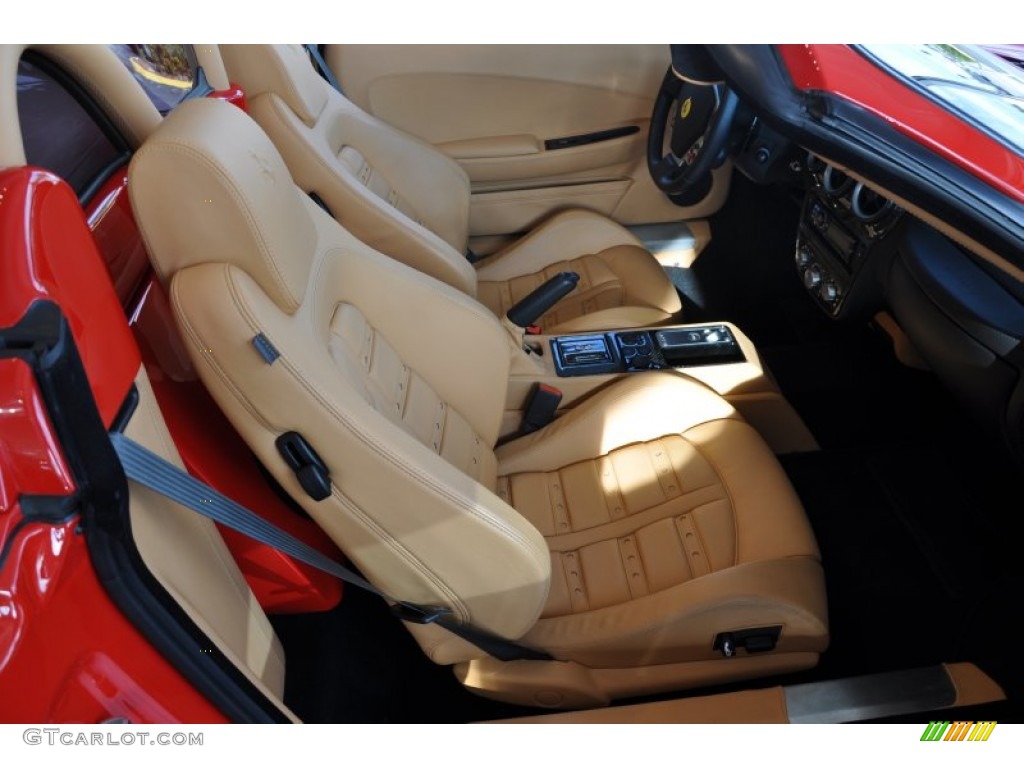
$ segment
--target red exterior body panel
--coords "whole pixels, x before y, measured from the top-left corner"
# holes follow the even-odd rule
[[[113,718],[125,718],[134,723],[225,722],[225,718],[183,678],[119,612],[95,577],[83,538],[75,533],[76,521],[62,526],[31,524],[19,532],[0,576],[0,688],[8,693],[0,697],[0,722],[25,722],[96,723]]]
[[[86,217],[96,243],[105,262],[122,306],[126,306],[151,269],[147,252],[133,214],[127,188],[127,165],[112,175],[85,207]]]
[[[245,91],[239,86],[232,83],[229,88],[221,90],[214,91],[208,94],[207,98],[214,98],[226,101],[233,104],[248,113],[248,105]]]
[[[90,231],[83,221],[81,207],[71,190],[55,175],[38,169],[23,168],[0,172],[0,229],[4,242],[3,279],[0,283],[0,328],[15,324],[35,299],[48,298],[60,305],[69,322],[104,423],[110,424],[121,406],[141,362],[141,358],[105,269],[101,266]],[[87,333],[89,327],[103,331]]]
[[[777,46],[797,88],[829,92],[859,105],[885,120],[898,130],[969,172],[1009,197],[1024,202],[1024,158],[960,118],[939,104],[912,89],[846,45],[804,45],[789,44]]]
[[[135,722],[223,722],[225,718],[162,658],[111,602],[91,567],[84,539],[76,534],[77,518],[62,525],[26,523],[16,502],[0,510],[0,532],[14,540],[0,540],[10,548],[0,568],[0,689],[18,694],[0,696],[0,722],[94,722],[124,716]],[[122,404],[140,364],[140,355],[73,191],[56,176],[41,170],[25,168],[0,172],[0,241],[4,242],[3,279],[0,283],[0,326],[14,325],[34,300],[45,298],[58,302],[67,317],[103,419],[109,424]],[[27,365],[18,361],[4,361],[0,369],[0,397],[13,399],[17,406],[2,426],[15,425],[3,433],[3,478],[17,480],[16,492],[52,491],[67,485],[68,476]],[[34,429],[24,425],[24,419],[41,415]]]

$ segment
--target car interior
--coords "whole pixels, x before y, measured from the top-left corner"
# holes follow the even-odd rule
[[[762,722],[924,719],[947,706],[978,718],[1011,720],[1024,690],[1010,610],[1024,575],[1015,551],[1024,457],[1024,262],[871,175],[791,137],[699,55],[661,45],[512,46],[194,45],[0,45],[0,168],[32,167],[81,206],[80,228],[92,236],[81,266],[101,272],[121,313],[94,331],[131,347],[134,387],[123,434],[331,558],[347,561],[377,592],[356,588],[217,525],[137,481],[129,482],[130,540],[143,566],[231,680],[270,719],[312,722]],[[850,690],[875,702],[853,712]]]

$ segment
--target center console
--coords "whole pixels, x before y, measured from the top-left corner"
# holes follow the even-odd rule
[[[875,277],[891,254],[897,238],[887,237],[899,224],[902,212],[894,203],[836,168],[811,155],[807,161],[809,183],[802,210],[795,255],[797,269],[804,286],[819,307],[833,318],[871,308],[872,303],[881,298],[880,281]]]
[[[697,324],[587,332],[562,335],[518,335],[512,339],[514,352],[500,434],[508,436],[521,428],[526,409],[540,386],[561,392],[560,410],[568,409],[622,377],[682,375],[701,383],[729,401],[778,453],[817,450],[813,436],[785,398],[763,364],[754,343],[736,326],[727,322]]]
[[[649,330],[614,331],[574,336],[555,337],[550,343],[556,372],[561,377],[634,372],[680,367],[739,362],[745,359],[739,344],[729,328],[721,324],[697,326],[673,327]]]

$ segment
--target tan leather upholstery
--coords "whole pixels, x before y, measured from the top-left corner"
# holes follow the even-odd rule
[[[464,257],[468,243],[470,186],[466,174],[455,161],[425,143],[391,127],[362,111],[318,77],[301,46],[227,45],[220,49],[230,77],[247,91],[251,113],[274,140],[300,188],[320,195],[340,223],[357,237],[378,250],[479,299],[498,314],[560,269],[579,268],[586,283],[597,286],[596,291],[582,286],[545,317],[545,325],[558,331],[612,327],[601,311],[625,306],[636,311],[612,316],[618,327],[664,322],[682,310],[677,293],[657,263],[625,229],[601,215],[577,211],[567,223],[557,218],[540,228],[533,245],[514,244],[475,269]],[[625,252],[615,248],[625,242],[632,248]],[[591,314],[598,315],[584,322],[576,319]]]
[[[729,404],[706,386],[673,372],[639,375],[607,387],[538,433],[494,448],[508,387],[510,343],[506,331],[484,307],[461,292],[375,252],[343,230],[294,186],[267,136],[239,110],[213,100],[181,104],[133,159],[130,190],[149,250],[171,282],[174,308],[202,378],[229,418],[271,472],[378,587],[402,599],[447,605],[464,621],[552,652],[558,662],[498,662],[437,626],[414,627],[414,634],[435,661],[460,664],[459,676],[487,695],[550,705],[661,690],[667,681],[712,682],[812,665],[827,642],[824,584],[817,549],[799,503],[770,450]],[[299,431],[321,455],[332,474],[332,495],[319,503],[305,495],[273,446],[285,430]],[[711,649],[718,632],[782,624],[778,652],[725,660]],[[568,670],[586,692],[522,690],[539,666],[543,670]],[[262,333],[281,355],[268,364],[251,342]]]

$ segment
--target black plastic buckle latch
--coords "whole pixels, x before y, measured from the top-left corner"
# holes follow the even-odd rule
[[[775,650],[782,629],[781,625],[768,627],[753,628],[720,633],[716,635],[713,646],[713,650],[721,652],[723,656],[729,658],[735,656],[739,648],[743,648],[749,653],[757,653]]]
[[[563,398],[562,392],[555,388],[545,384],[537,383],[533,390],[526,406],[519,434],[523,435],[531,433],[549,424],[554,420],[558,406]]]
[[[447,607],[441,606],[420,605],[415,603],[397,602],[391,606],[391,613],[403,621],[419,624],[430,624],[451,613]]]
[[[302,488],[313,500],[320,501],[331,495],[331,483],[330,472],[320,457],[304,438],[298,432],[290,431],[279,436],[274,443],[287,464],[294,472]]]

